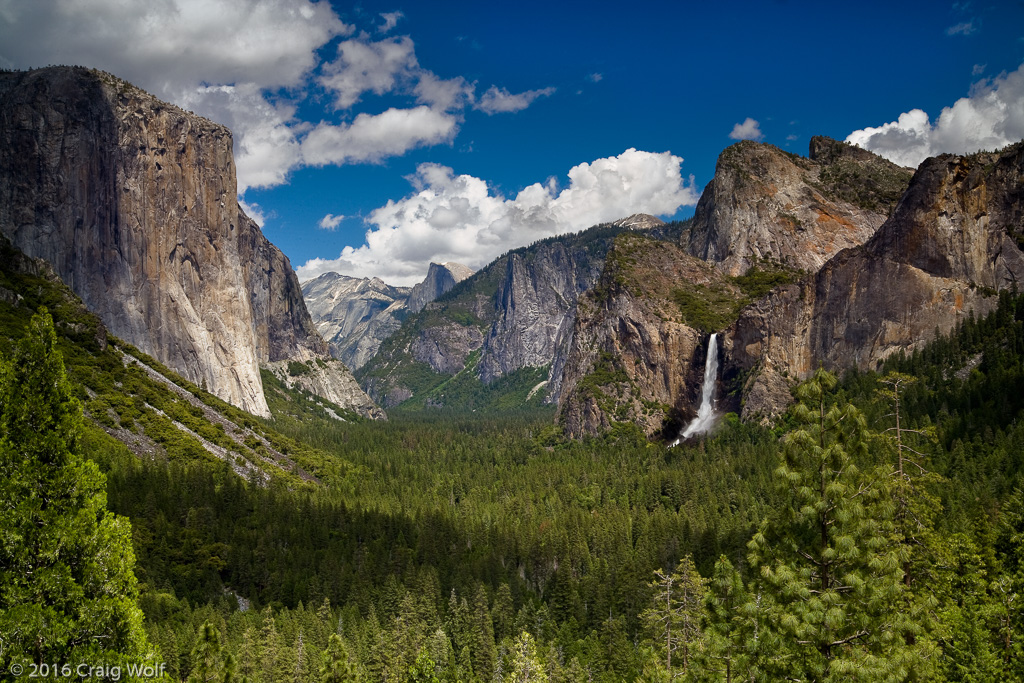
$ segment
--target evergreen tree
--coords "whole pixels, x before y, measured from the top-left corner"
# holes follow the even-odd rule
[[[469,617],[471,638],[472,642],[473,669],[476,674],[486,680],[490,678],[494,668],[496,653],[492,620],[485,587],[481,582],[477,587]]]
[[[320,670],[322,683],[358,683],[360,679],[354,666],[349,658],[347,650],[337,634],[332,634],[329,638],[327,647],[323,654],[323,664]]]
[[[693,651],[701,636],[701,621],[704,611],[705,589],[706,581],[698,573],[691,557],[687,556],[680,560],[675,570],[670,574],[662,570],[655,570],[656,580],[648,584],[655,589],[652,607],[645,611],[642,615],[655,636],[655,640],[665,657],[665,669],[671,678],[675,667],[681,667],[683,674],[687,672]]]
[[[225,669],[224,662],[221,656],[221,638],[219,630],[212,622],[206,621],[201,625],[198,640],[192,652],[192,672],[188,679],[189,683],[213,683],[225,680]],[[227,674],[227,679],[231,680],[234,669],[233,661],[231,669]]]
[[[829,407],[827,393],[836,386],[835,376],[821,370],[797,389],[800,402],[793,411],[798,427],[784,437],[783,460],[776,472],[786,502],[779,519],[773,524],[765,523],[750,544],[750,561],[761,573],[758,585],[765,594],[764,625],[779,636],[779,651],[762,662],[773,675],[808,681],[910,681],[923,667],[923,653],[907,640],[908,616],[892,606],[905,603],[901,553],[890,540],[893,534],[893,504],[887,481],[865,477],[857,464],[867,462],[867,431],[864,418],[852,405]]]
[[[996,533],[995,544],[1004,575],[992,582],[992,590],[999,602],[1000,640],[1007,673],[1014,676],[1019,680],[1024,680],[1024,491],[1017,488],[1002,507]]]
[[[413,663],[409,668],[407,679],[408,683],[440,683],[436,673],[436,667],[435,663],[428,653],[426,645],[419,650]]]
[[[108,664],[141,662],[149,649],[137,603],[137,581],[133,572],[135,561],[128,521],[107,512],[105,479],[93,462],[84,458],[79,445],[81,410],[67,378],[50,316],[43,309],[32,318],[26,337],[18,344],[10,361],[0,358],[0,666],[5,672],[13,662],[54,662],[103,661]]]
[[[761,656],[771,656],[771,643],[764,640],[771,635],[758,630],[756,600],[745,587],[740,575],[726,557],[722,556],[716,564],[707,595],[706,607],[708,618],[704,636],[705,648],[699,658],[697,666],[699,680],[732,682],[760,680],[757,662]]]
[[[524,631],[516,638],[513,650],[512,670],[506,680],[510,683],[548,683],[548,677],[544,667],[537,655],[534,639],[528,632]]]

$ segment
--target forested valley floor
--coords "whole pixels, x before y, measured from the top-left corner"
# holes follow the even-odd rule
[[[566,441],[548,409],[477,416],[396,410],[386,423],[333,418],[316,402],[278,386],[268,391],[275,419],[264,421],[239,415],[192,384],[182,386],[242,422],[296,465],[269,480],[248,479],[159,421],[181,408],[118,358],[125,345],[96,345],[92,322],[37,283],[38,300],[0,306],[6,339],[56,332],[53,344],[11,343],[4,360],[4,420],[14,421],[16,388],[27,359],[59,356],[68,367],[69,396],[57,410],[85,409],[72,450],[95,462],[106,479],[106,508],[129,521],[142,626],[137,656],[165,663],[171,680],[338,681],[929,680],[1024,681],[1024,497],[1020,475],[1024,459],[1024,298],[1004,293],[994,314],[966,322],[922,351],[888,360],[878,371],[836,378],[821,372],[799,389],[797,405],[773,429],[744,424],[726,414],[713,437],[672,448],[649,442],[630,424],[619,425],[600,439]],[[162,445],[162,452],[140,458],[108,434],[115,428],[140,429]],[[53,649],[10,648],[2,657],[62,656],[70,641],[54,636]],[[30,590],[27,578],[7,575],[3,591]],[[13,634],[10,614],[0,619],[0,635]],[[4,468],[18,466],[6,445]],[[48,315],[28,318],[45,303]]]

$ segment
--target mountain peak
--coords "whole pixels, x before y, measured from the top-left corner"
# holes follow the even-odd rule
[[[425,279],[420,283],[414,286],[409,296],[408,305],[410,311],[417,313],[423,309],[426,305],[449,290],[455,285],[473,274],[473,270],[462,264],[451,262],[440,264],[431,262]]]
[[[769,144],[744,141],[724,149],[718,160],[715,176],[705,189],[697,206],[692,228],[688,236],[688,251],[696,257],[717,263],[733,276],[742,274],[759,263],[768,262],[813,272],[842,249],[860,245],[870,238],[890,214],[909,183],[912,173],[870,152],[818,135],[810,143],[810,158],[801,157]]]
[[[637,213],[612,222],[611,225],[635,230],[647,230],[666,224],[655,216],[643,213]]]

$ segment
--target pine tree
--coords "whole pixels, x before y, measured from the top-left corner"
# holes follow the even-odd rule
[[[277,668],[282,646],[276,626],[276,621],[272,609],[268,607],[263,610],[263,624],[260,636],[260,662],[263,683],[274,683],[273,675]]]
[[[355,667],[349,658],[347,650],[337,634],[332,634],[328,641],[328,645],[323,654],[323,664],[320,670],[322,683],[357,683],[361,680],[358,675]]]
[[[772,675],[808,681],[841,681],[910,680],[922,666],[920,651],[907,641],[907,616],[892,606],[905,603],[900,551],[892,543],[894,508],[887,480],[867,478],[856,464],[867,460],[867,431],[863,416],[852,406],[828,406],[828,392],[836,386],[835,376],[820,370],[797,390],[799,401],[793,413],[799,427],[784,437],[783,461],[775,472],[786,502],[779,519],[773,524],[765,522],[750,544],[750,562],[761,572],[757,587],[765,593],[764,625],[779,638],[778,652],[762,661]]]
[[[211,683],[223,681],[225,674],[224,660],[221,655],[221,636],[219,631],[213,623],[206,621],[201,625],[197,642],[192,652],[192,672],[188,679],[189,683]],[[232,660],[232,666],[227,675],[230,680],[234,670],[234,665]]]
[[[548,683],[548,677],[544,667],[537,655],[534,639],[528,632],[524,631],[516,638],[513,648],[513,656],[512,669],[507,679],[511,683]]]
[[[732,682],[761,679],[757,664],[761,656],[768,656],[771,652],[770,634],[758,629],[756,597],[750,594],[737,571],[726,557],[722,555],[716,564],[707,595],[706,607],[708,618],[704,636],[705,646],[696,666],[699,680]]]
[[[0,665],[5,672],[12,662],[50,662],[103,661],[108,664],[142,662],[149,649],[137,603],[137,582],[133,571],[135,563],[129,521],[107,512],[105,479],[93,462],[85,459],[80,448],[81,410],[67,378],[50,316],[42,309],[31,320],[26,337],[18,344],[10,361],[0,358],[0,650]]]
[[[691,655],[701,635],[701,619],[704,611],[705,589],[706,582],[698,573],[691,557],[687,556],[680,560],[675,570],[671,574],[659,569],[655,571],[656,580],[648,585],[655,589],[652,607],[645,611],[642,616],[655,636],[656,641],[665,658],[665,669],[671,677],[677,665],[685,674],[689,667]]]
[[[469,617],[472,643],[473,669],[476,674],[485,679],[489,679],[493,671],[496,655],[493,627],[485,586],[481,583],[477,587]]]

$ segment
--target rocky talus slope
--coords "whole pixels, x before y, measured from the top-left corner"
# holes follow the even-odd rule
[[[77,67],[53,67],[25,72],[0,72],[0,231],[27,255],[44,259],[116,336],[128,341],[216,395],[255,414],[269,415],[259,372],[260,364],[291,358],[307,359],[326,355],[327,347],[306,312],[297,280],[285,256],[264,238],[256,225],[238,207],[230,130],[170,105],[108,74]]]
[[[715,175],[701,196],[685,246],[691,255],[715,263],[729,275],[741,275],[758,263],[775,263],[813,273],[840,250],[862,244],[883,224],[910,181],[912,171],[897,166],[869,152],[827,138],[814,137],[807,159],[766,144],[742,142],[725,149],[718,159]]]

